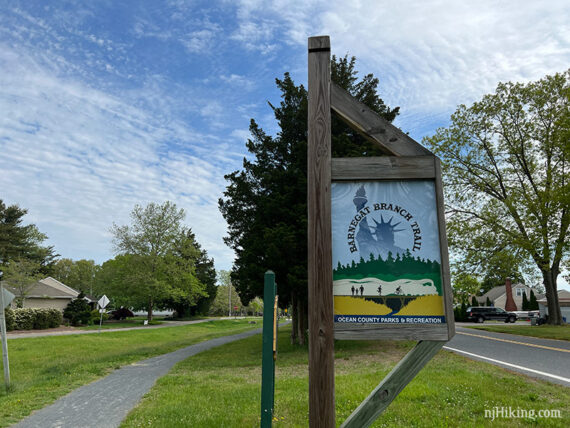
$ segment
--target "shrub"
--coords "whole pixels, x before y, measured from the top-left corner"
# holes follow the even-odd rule
[[[63,315],[61,310],[52,308],[51,309],[47,309],[47,310],[49,314],[48,320],[49,328],[56,328],[60,326],[63,322]]]
[[[113,320],[123,320],[127,318],[128,317],[134,317],[134,315],[132,311],[131,311],[127,308],[122,307],[110,313]]]
[[[62,313],[60,310],[51,308],[18,308],[14,309],[6,308],[5,313],[7,331],[18,330],[45,329],[59,327],[62,322]]]
[[[68,304],[64,310],[63,315],[64,318],[68,319],[71,324],[75,326],[82,324],[88,324],[91,320],[91,309],[88,303],[83,299],[84,295],[81,293],[77,298],[73,300]]]
[[[49,310],[47,309],[33,309],[33,328],[36,329],[45,329],[49,328]]]
[[[5,316],[6,326],[7,331],[11,331],[15,329],[15,320],[14,311],[9,307],[7,307],[4,312]]]
[[[101,314],[98,309],[96,309],[91,312],[91,319],[94,324],[99,324],[99,323],[101,319]],[[102,321],[107,321],[109,318],[109,314],[105,312],[102,315]]]
[[[33,309],[29,308],[18,308],[14,310],[15,328],[17,330],[29,330],[33,329],[34,325],[34,317],[35,315]]]

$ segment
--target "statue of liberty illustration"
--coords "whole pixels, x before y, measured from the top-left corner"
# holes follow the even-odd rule
[[[405,250],[395,245],[395,233],[406,230],[404,229],[395,229],[401,222],[392,224],[393,216],[386,222],[381,214],[379,223],[375,218],[371,218],[376,225],[372,226],[368,223],[368,216],[363,218],[359,224],[359,229],[356,235],[356,240],[359,253],[362,258],[368,259],[372,253],[376,259],[380,255],[386,261],[389,251],[395,258],[397,253],[403,254]],[[366,193],[363,184],[357,191],[353,201],[357,212],[366,206],[367,201]]]

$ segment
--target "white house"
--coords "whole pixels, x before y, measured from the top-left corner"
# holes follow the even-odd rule
[[[570,323],[570,292],[566,290],[558,290],[558,297],[560,308],[561,314],[563,318],[563,323]],[[548,313],[547,300],[545,296],[544,298],[537,300],[539,306],[540,316],[544,318]]]

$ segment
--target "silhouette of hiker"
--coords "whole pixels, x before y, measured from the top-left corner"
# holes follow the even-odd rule
[[[351,288],[352,296],[354,296],[355,292],[355,288],[353,285]]]
[[[379,285],[377,291],[378,291],[378,295],[381,296],[382,290],[382,289],[381,285]]]
[[[360,288],[360,293],[362,297],[363,295],[364,287],[361,285]]]

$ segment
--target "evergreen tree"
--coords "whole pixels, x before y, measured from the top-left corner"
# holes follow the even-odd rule
[[[3,267],[7,264],[9,260],[20,260],[27,259],[40,265],[40,272],[44,275],[48,275],[55,258],[58,256],[54,251],[53,246],[45,246],[41,244],[48,238],[34,224],[24,225],[23,218],[28,210],[19,207],[18,205],[6,205],[0,198],[0,271],[3,271]]]
[[[87,301],[84,299],[85,295],[81,292],[78,297],[70,302],[66,307],[63,313],[63,317],[69,320],[72,325],[76,326],[82,324],[87,324],[91,318],[91,309]]]
[[[476,296],[472,296],[471,302],[471,306],[474,307],[480,306],[479,305],[479,304],[476,298]]]
[[[488,296],[486,297],[486,301],[485,305],[488,306],[492,306],[492,302],[490,300]]]
[[[254,297],[263,295],[263,273],[268,270],[274,270],[279,287],[280,305],[284,307],[291,306],[293,319],[292,342],[304,343],[308,320],[307,311],[307,92],[303,85],[296,86],[288,72],[283,79],[276,79],[277,86],[281,92],[281,101],[278,107],[270,104],[280,130],[276,136],[267,135],[252,118],[250,125],[251,138],[245,144],[252,157],[244,159],[242,169],[225,176],[229,183],[219,203],[220,209],[228,224],[228,235],[224,241],[237,253],[232,273],[232,283],[237,289],[243,303],[247,305]],[[398,113],[398,109],[389,109],[377,94],[378,80],[370,73],[358,82],[354,57],[337,58],[333,55],[331,63],[331,79],[386,119],[392,121]],[[331,125],[332,131],[332,154],[336,157],[359,156],[373,156],[382,154],[380,149],[333,116]]]
[[[531,287],[528,300],[528,309],[529,311],[533,310],[537,310],[539,309],[536,297],[533,291]]]
[[[528,311],[529,309],[529,302],[526,295],[526,292],[523,292],[522,301],[522,311]]]

